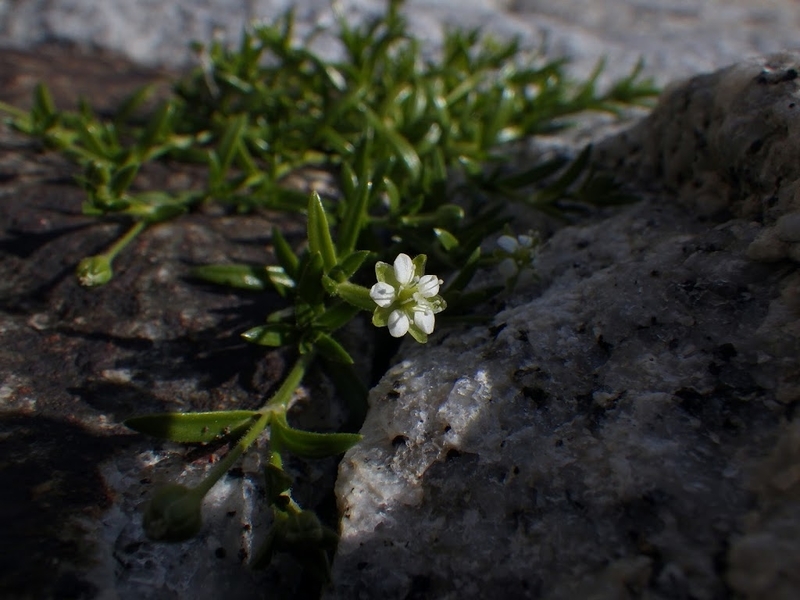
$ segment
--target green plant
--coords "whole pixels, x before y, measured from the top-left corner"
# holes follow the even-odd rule
[[[523,171],[507,172],[507,147],[514,142],[566,126],[565,116],[588,110],[611,111],[651,99],[656,90],[639,78],[640,67],[604,92],[595,88],[602,64],[585,83],[574,84],[564,76],[562,61],[545,62],[522,51],[517,41],[501,43],[474,32],[448,31],[439,60],[425,60],[399,12],[400,0],[391,0],[384,16],[357,28],[340,19],[340,39],[348,59],[333,64],[293,44],[293,16],[246,31],[238,48],[195,46],[207,65],[177,83],[171,96],[146,118],[138,114],[149,90],[140,90],[122,105],[113,119],[99,118],[85,103],[75,112],[57,110],[45,86],[38,86],[30,112],[3,105],[11,126],[74,160],[82,171],[77,180],[86,192],[84,214],[127,224],[127,232],[104,253],[84,259],[76,269],[81,284],[91,287],[110,282],[114,257],[147,228],[214,201],[238,212],[265,209],[291,211],[308,220],[306,244],[293,248],[277,228],[271,234],[278,264],[259,267],[248,265],[207,265],[193,269],[194,276],[207,282],[280,294],[285,305],[242,335],[251,343],[282,348],[295,360],[279,390],[259,410],[147,415],[125,421],[132,430],[188,444],[228,440],[232,448],[197,487],[168,486],[156,493],[145,514],[145,529],[152,538],[174,542],[194,535],[201,525],[200,504],[206,493],[264,431],[269,430],[267,498],[273,510],[273,524],[254,564],[265,566],[275,551],[292,552],[324,580],[337,535],[291,498],[292,479],[282,465],[286,452],[310,458],[341,454],[360,439],[353,433],[314,433],[291,428],[286,417],[291,396],[315,361],[328,368],[339,393],[348,400],[357,425],[364,416],[366,391],[351,366],[354,361],[336,333],[364,311],[372,313],[372,323],[398,338],[408,333],[421,344],[434,332],[435,316],[445,310],[451,319],[474,320],[473,307],[502,292],[505,286],[471,286],[474,274],[482,266],[500,265],[509,286],[515,284],[520,271],[531,267],[537,239],[534,235],[511,236],[505,209],[513,201],[562,217],[574,206],[608,205],[630,200],[612,179],[591,169],[591,147],[571,161],[562,156]],[[187,190],[138,190],[136,177],[150,162],[165,159],[203,164],[208,175],[204,186]],[[331,198],[299,192],[287,185],[287,175],[310,166],[326,169],[338,178],[339,194]],[[496,253],[486,253],[486,241],[503,232]]]

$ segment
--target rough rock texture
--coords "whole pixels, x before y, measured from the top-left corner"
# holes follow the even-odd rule
[[[343,458],[336,487],[342,514],[342,539],[334,566],[335,588],[327,598],[714,598],[787,599],[800,597],[800,428],[795,413],[800,397],[800,275],[797,271],[798,126],[799,55],[787,54],[752,61],[673,87],[652,115],[632,131],[600,146],[617,171],[649,183],[644,202],[594,221],[561,229],[544,246],[538,264],[542,282],[515,295],[487,327],[440,331],[427,346],[404,345],[399,362],[372,392],[363,441]]]
[[[710,71],[753,54],[764,54],[798,46],[796,32],[800,16],[800,8],[794,0],[603,0],[589,3],[581,0],[406,0],[404,9],[417,36],[435,46],[441,38],[441,23],[456,27],[479,27],[500,37],[521,36],[525,47],[547,46],[549,56],[573,57],[576,74],[587,74],[601,57],[607,57],[609,72],[615,76],[628,72],[640,57],[645,59],[649,72],[663,84],[692,73]],[[317,30],[313,47],[327,57],[342,53],[329,31],[336,25],[332,4],[352,23],[384,11],[384,0],[218,0],[51,0],[0,0],[0,46],[22,48],[46,42],[72,43],[93,50],[110,50],[144,64],[179,67],[195,62],[187,44],[192,40],[208,41],[213,37],[236,43],[243,27],[253,20],[273,19],[291,6],[296,10],[298,38]]]
[[[541,258],[542,283],[512,298],[491,329],[439,333],[427,348],[405,348],[404,362],[375,390],[368,442],[339,485],[343,503],[350,504],[333,597],[438,597],[483,595],[479,567],[511,597],[620,597],[796,597],[799,433],[793,417],[800,379],[796,373],[798,284],[795,273],[797,217],[792,214],[796,161],[778,161],[776,153],[790,148],[793,107],[754,100],[755,110],[740,100],[761,90],[795,94],[788,66],[764,74],[765,85],[749,85],[762,71],[751,64],[728,82],[729,95],[713,75],[695,81],[704,93],[677,90],[640,132],[606,146],[610,165],[628,151],[618,168],[655,191],[644,204],[558,234]],[[88,292],[70,277],[77,259],[106,247],[119,231],[83,218],[71,166],[3,130],[0,146],[0,597],[116,599],[304,597],[311,593],[294,565],[254,576],[243,564],[267,525],[257,506],[259,461],[253,456],[221,483],[205,506],[207,525],[197,540],[174,546],[151,544],[141,532],[138,509],[159,481],[196,479],[218,453],[155,444],[123,430],[120,420],[143,411],[254,406],[274,387],[283,359],[230,341],[268,312],[270,299],[197,287],[184,279],[191,264],[224,260],[268,262],[267,236],[275,215],[250,218],[200,214],[152,229],[119,258],[119,277],[112,287]],[[795,0],[609,0],[597,1],[408,0],[413,31],[435,46],[441,23],[522,35],[525,45],[576,58],[575,73],[585,73],[604,55],[612,75],[626,73],[641,55],[660,83],[794,45],[799,8]],[[109,50],[150,65],[185,65],[193,60],[186,43],[218,35],[233,41],[249,18],[272,18],[291,4],[297,7],[298,36],[335,23],[327,1],[230,0],[0,0],[0,46],[35,48],[34,53],[0,51],[0,99],[24,105],[36,80],[45,79],[66,106],[81,92],[103,110],[137,85],[168,76],[107,55]],[[143,184],[191,185],[202,174],[169,168],[149,171]],[[382,11],[382,0],[340,2],[349,19]],[[330,465],[299,465],[312,482],[330,482]],[[311,484],[298,492],[309,506],[327,506]],[[748,154],[764,113],[769,116],[766,140]],[[331,33],[321,32],[315,50],[334,56]],[[738,117],[748,122],[746,141],[737,145]],[[717,116],[706,124],[699,117],[713,105]],[[679,135],[681,153],[665,143]]]
[[[748,249],[748,256],[754,260],[777,261],[788,257],[800,262],[800,164],[796,159],[800,150],[800,62],[796,53],[783,53],[743,62],[718,72],[693,78],[689,83],[673,87],[664,93],[659,106],[650,117],[618,138],[600,147],[597,156],[611,167],[625,171],[640,180],[658,181],[677,194],[679,200],[706,216],[724,213],[755,220],[765,226]]]
[[[153,412],[259,407],[284,372],[282,356],[242,342],[237,334],[261,320],[275,307],[275,295],[233,293],[189,280],[192,265],[225,262],[270,263],[269,232],[275,224],[296,240],[304,224],[272,213],[243,216],[201,213],[151,228],[117,259],[115,282],[99,290],[79,287],[72,273],[79,259],[105,249],[122,232],[116,224],[100,224],[80,214],[83,193],[74,183],[75,167],[4,127],[0,131],[0,474],[0,598],[41,600],[56,598],[155,600],[182,598],[256,597],[265,590],[271,595],[304,597],[309,589],[295,564],[286,560],[283,572],[253,573],[245,565],[264,537],[268,522],[260,499],[264,487],[256,451],[215,488],[204,506],[205,526],[196,540],[174,545],[151,543],[141,528],[141,507],[161,482],[194,482],[226,448],[195,448],[165,444],[132,433],[120,424],[126,417]],[[105,110],[141,84],[165,75],[136,67],[124,60],[74,55],[61,49],[36,54],[6,53],[0,58],[1,100],[27,99],[39,73],[53,82],[57,103],[73,107],[78,93],[93,99],[98,110]],[[300,495],[330,517],[334,462],[306,464]],[[189,187],[203,180],[197,169],[154,166],[145,173],[141,185]]]

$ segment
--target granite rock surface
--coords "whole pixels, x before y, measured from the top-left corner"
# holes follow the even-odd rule
[[[799,433],[792,418],[797,396],[797,317],[795,163],[791,161],[793,56],[746,63],[675,88],[648,123],[603,145],[606,163],[626,174],[644,199],[640,205],[560,231],[540,257],[541,282],[508,299],[490,328],[439,332],[426,348],[405,347],[396,366],[373,392],[373,414],[365,426],[367,441],[344,462],[338,490],[344,534],[331,597],[481,597],[486,590],[522,597],[675,597],[796,597]],[[273,214],[252,219],[200,214],[154,229],[120,259],[119,285],[90,296],[70,278],[76,260],[106,246],[118,233],[112,225],[93,225],[78,214],[81,200],[69,165],[4,130],[0,142],[0,455],[2,516],[0,589],[9,598],[133,598],[306,597],[302,576],[289,561],[269,574],[251,574],[244,565],[266,522],[258,507],[259,462],[255,455],[223,481],[206,507],[208,524],[198,539],[175,546],[151,544],[140,529],[139,508],[159,481],[197,479],[208,466],[209,455],[126,435],[120,420],[143,412],[256,406],[281,375],[283,361],[229,341],[270,310],[262,299],[198,288],[185,278],[191,264],[226,261],[269,262],[265,233],[276,222]],[[313,45],[326,56],[336,56],[329,3],[316,0],[190,1],[0,0],[0,77],[3,100],[24,104],[36,79],[53,82],[57,98],[71,106],[79,92],[106,109],[135,86],[172,75],[141,66],[183,67],[195,61],[186,44],[216,36],[233,42],[250,19],[271,19],[293,4],[297,10],[299,39],[322,27]],[[644,56],[647,73],[662,83],[796,45],[797,2],[724,0],[578,2],[410,0],[405,8],[414,30],[435,49],[441,25],[480,26],[500,36],[519,34],[527,48],[545,44],[549,57],[572,55],[576,74],[586,73],[606,55],[609,75],[622,75]],[[338,4],[349,19],[362,19],[382,11],[382,1],[352,0]],[[191,183],[200,173],[157,169],[144,175],[155,185],[167,180]],[[311,481],[331,483],[331,466],[299,465]],[[300,494],[331,517],[330,502],[311,485]]]

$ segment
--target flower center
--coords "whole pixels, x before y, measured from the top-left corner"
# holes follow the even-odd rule
[[[416,291],[416,282],[412,280],[412,283],[407,285],[401,285],[397,293],[397,300],[399,304],[406,304],[415,300],[414,295]]]

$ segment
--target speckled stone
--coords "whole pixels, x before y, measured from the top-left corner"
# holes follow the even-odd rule
[[[673,87],[650,117],[625,135],[602,142],[599,153],[636,183],[644,201],[608,216],[557,231],[539,256],[540,284],[518,291],[498,313],[490,326],[438,331],[426,347],[405,344],[395,365],[372,392],[363,442],[344,455],[336,488],[342,514],[342,539],[334,566],[335,587],[326,598],[655,598],[720,598],[732,592],[753,600],[800,596],[798,438],[793,408],[800,399],[800,320],[798,278],[792,255],[798,174],[796,130],[799,122],[789,105],[797,92],[794,54],[754,60]],[[768,257],[754,255],[753,246],[770,230],[787,251]]]

